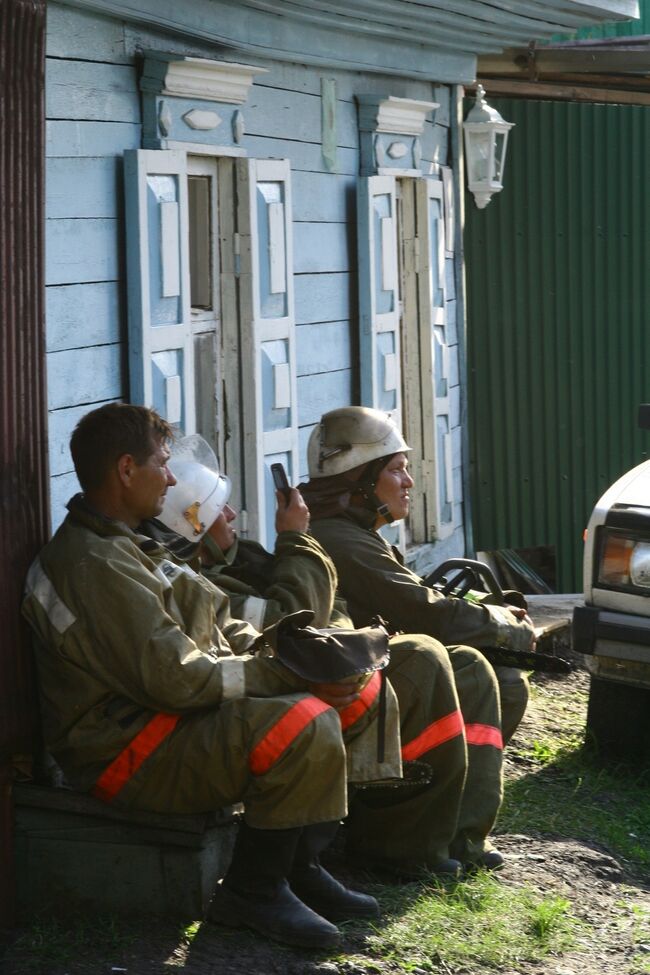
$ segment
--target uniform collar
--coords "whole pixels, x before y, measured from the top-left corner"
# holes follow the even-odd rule
[[[225,554],[218,544],[208,533],[203,537],[202,544],[210,559],[211,565],[216,567],[223,568],[231,566],[235,561],[237,556],[239,544],[239,540],[237,537]]]
[[[67,507],[69,513],[68,517],[75,521],[79,522],[101,536],[120,535],[126,536],[135,540],[138,536],[126,523],[106,516],[90,505],[82,493],[78,493],[69,500]]]
[[[351,520],[363,528],[374,531],[374,525],[377,518],[377,513],[366,508],[358,506],[351,506],[346,509],[341,511],[337,514],[319,519],[315,517],[314,521],[327,521],[333,518],[342,518]]]
[[[134,531],[124,522],[107,517],[90,505],[82,493],[78,493],[70,499],[67,505],[68,511],[68,519],[80,524],[102,537],[125,537],[131,540],[134,544],[148,555],[153,555],[154,553],[165,554],[165,550],[158,539],[153,539],[141,533]]]

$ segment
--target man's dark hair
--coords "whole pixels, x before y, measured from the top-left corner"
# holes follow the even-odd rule
[[[70,449],[76,473],[83,491],[100,488],[110,469],[123,454],[132,454],[137,464],[144,464],[155,450],[158,443],[173,439],[173,432],[168,423],[153,410],[145,407],[128,404],[111,403],[89,412],[79,421],[71,437]]]

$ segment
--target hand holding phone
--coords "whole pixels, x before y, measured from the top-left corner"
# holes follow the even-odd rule
[[[309,510],[302,497],[299,490],[291,488],[282,463],[273,463],[270,468],[276,489],[282,496],[285,504],[279,502],[277,507],[275,524],[277,534],[283,531],[293,531],[304,532],[308,530],[310,518]]]
[[[291,488],[284,468],[282,463],[273,463],[270,468],[276,490],[281,492],[283,495],[286,503],[288,504],[291,496]]]

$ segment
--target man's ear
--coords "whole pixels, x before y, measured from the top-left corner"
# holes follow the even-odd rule
[[[117,471],[120,481],[125,487],[130,485],[134,469],[137,466],[132,455],[127,453],[120,456],[117,462]]]

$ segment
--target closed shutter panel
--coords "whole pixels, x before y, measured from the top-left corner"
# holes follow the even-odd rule
[[[423,542],[445,538],[453,529],[453,494],[448,342],[447,336],[445,280],[445,228],[442,181],[421,178],[415,185],[417,235],[418,239],[417,254],[418,351],[417,362],[419,369],[418,395],[419,403],[414,400],[409,404],[410,434],[419,456],[418,485],[422,500],[420,518],[412,520],[413,541]]]
[[[402,422],[400,327],[400,295],[399,280],[397,198],[395,178],[391,176],[374,176],[360,178],[358,193],[358,221],[361,405],[375,408],[389,413],[401,429]],[[400,522],[393,526],[383,528],[382,533],[389,542],[404,549],[404,524]]]
[[[165,418],[187,434],[195,432],[194,364],[188,253],[186,155],[181,151],[128,150],[124,156],[125,176],[128,281],[130,402],[153,407]]]
[[[238,221],[241,259],[240,282],[241,344],[244,463],[244,498],[249,536],[272,548],[274,538],[275,494],[269,466],[278,461],[284,464],[290,482],[295,483],[299,476],[292,240],[292,216],[289,160],[237,160],[239,194]]]
[[[360,179],[358,198],[359,278],[361,396],[361,405],[383,410],[391,414],[397,424],[401,425],[400,338],[399,332],[400,314],[399,279],[397,248],[396,186],[394,178],[389,176],[374,176]]]

